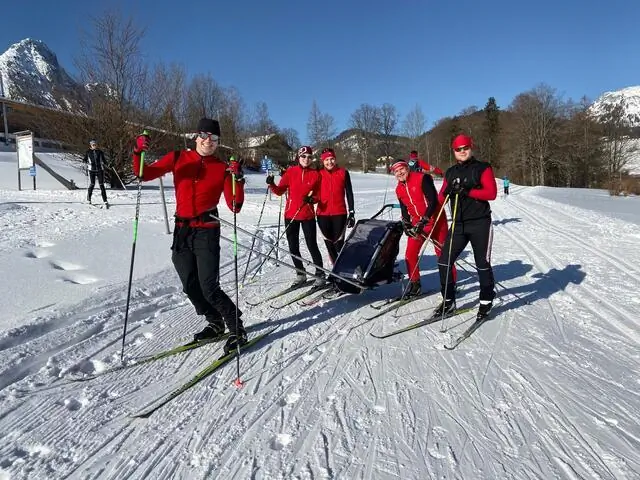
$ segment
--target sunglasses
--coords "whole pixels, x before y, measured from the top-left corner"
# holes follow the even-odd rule
[[[219,140],[219,136],[217,135],[206,132],[198,132],[197,137],[203,140],[210,139],[211,141],[218,142]]]
[[[298,158],[306,158],[311,159],[312,157],[312,155],[308,154],[303,154],[298,156],[300,157]]]
[[[462,146],[454,149],[457,152],[463,152],[471,149],[470,148],[469,146]]]

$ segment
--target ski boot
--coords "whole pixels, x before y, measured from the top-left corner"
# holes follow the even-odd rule
[[[434,311],[432,317],[435,318],[441,317],[444,315],[445,317],[454,313],[456,309],[455,299],[447,299],[442,302]]]
[[[246,344],[248,340],[246,331],[242,327],[235,333],[230,334],[224,347],[224,354],[227,355],[232,352],[235,351],[238,346],[242,347],[242,346]]]
[[[225,327],[224,323],[220,322],[220,323],[211,322],[206,325],[201,331],[194,334],[194,342],[214,340],[219,338],[224,335]]]

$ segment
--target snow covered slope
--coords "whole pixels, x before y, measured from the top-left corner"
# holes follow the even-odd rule
[[[234,389],[235,364],[229,365],[180,396],[146,420],[130,418],[159,395],[170,391],[220,355],[220,346],[213,345],[83,382],[69,381],[73,375],[94,373],[118,364],[131,248],[135,192],[108,192],[114,207],[105,211],[82,203],[83,193],[59,189],[15,192],[15,164],[0,161],[0,254],[3,298],[0,316],[0,478],[188,479],[503,479],[634,479],[640,477],[640,294],[640,207],[638,198],[613,198],[594,192],[512,186],[512,196],[493,202],[495,236],[493,258],[501,303],[495,317],[452,353],[441,347],[471,323],[469,314],[447,320],[441,333],[439,323],[381,341],[370,336],[425,318],[438,302],[436,294],[377,320],[365,322],[372,301],[395,296],[400,288],[395,284],[306,308],[298,305],[274,311],[268,304],[251,308],[247,303],[284,287],[293,273],[272,263],[239,293],[247,326],[263,322],[280,328],[264,342],[242,355],[240,366],[245,388]],[[181,292],[170,259],[171,237],[165,233],[158,188],[143,190],[133,290],[125,352],[128,359],[156,352],[189,339],[203,325]],[[370,216],[392,194],[393,182],[389,176],[353,174],[358,218]],[[264,176],[248,176],[248,198],[237,220],[242,227],[255,227],[265,195]],[[469,250],[461,263],[459,306],[475,305],[479,291]],[[437,289],[436,261],[429,247],[421,265],[423,289]],[[233,293],[232,247],[223,243],[222,286]],[[269,235],[275,235],[279,200],[268,197],[263,222]],[[254,255],[248,272],[254,273],[259,261]],[[247,256],[241,250],[241,272]]]

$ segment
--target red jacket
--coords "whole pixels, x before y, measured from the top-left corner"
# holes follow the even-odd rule
[[[282,176],[278,185],[270,185],[270,188],[273,193],[279,196],[287,192],[287,197],[285,211],[285,219],[305,220],[315,219],[315,213],[312,205],[303,202],[303,198],[311,194],[315,204],[318,200],[318,196],[320,177],[320,173],[316,170],[309,168],[303,168],[298,164],[287,169]]]
[[[444,173],[439,167],[433,166],[429,164],[425,161],[419,158],[418,163],[425,173],[433,174],[437,175],[441,177],[445,174]]]
[[[228,172],[226,163],[214,156],[201,157],[194,149],[190,151],[178,151],[168,153],[152,164],[145,165],[143,169],[143,180],[147,181],[155,179],[169,172],[173,172],[176,201],[176,216],[183,218],[196,218],[204,213],[217,207],[223,191],[228,208],[233,211],[233,196],[232,175]],[[244,198],[243,182],[236,182],[236,214],[240,211]],[[140,155],[133,154],[133,172],[139,172],[140,162]],[[201,225],[197,222],[192,222],[191,226],[211,226],[211,224]]]
[[[332,170],[320,169],[320,186],[316,212],[317,216],[345,215],[348,213],[345,197],[349,203],[349,211],[353,211],[354,207],[353,202],[353,195],[349,173],[344,169],[336,166]]]
[[[406,182],[399,182],[396,188],[396,195],[401,204],[404,216],[408,215],[411,224],[415,226],[423,217],[429,217],[429,221],[424,231],[430,231],[433,227],[441,205],[438,199],[438,195],[430,175],[418,172],[410,172]],[[443,210],[439,221],[446,220],[446,215]]]

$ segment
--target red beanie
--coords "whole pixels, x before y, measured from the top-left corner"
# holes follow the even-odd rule
[[[410,159],[418,159],[418,152],[414,150],[410,152]]]
[[[473,148],[473,141],[471,137],[462,134],[457,136],[453,139],[452,144],[453,145],[451,145],[454,150],[461,147],[466,146]]]

